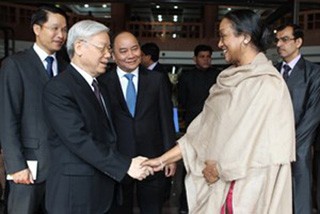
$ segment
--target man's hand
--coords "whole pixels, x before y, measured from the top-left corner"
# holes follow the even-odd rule
[[[10,175],[14,178],[13,179],[14,183],[19,184],[33,184],[34,182],[31,172],[29,169],[30,168],[25,168],[27,169],[24,169],[20,171],[16,172]]]
[[[176,171],[176,167],[177,167],[176,163],[174,163],[166,165],[164,169],[165,169],[165,176],[167,177],[174,176]]]
[[[219,180],[219,174],[217,168],[217,164],[216,162],[211,160],[206,160],[208,161],[205,161],[206,166],[203,170],[202,172],[207,183],[212,184]]]
[[[145,157],[139,156],[137,157],[132,159],[132,161],[128,171],[128,175],[135,179],[141,180],[140,181],[144,179],[151,174],[152,175],[154,174],[153,170],[151,167],[147,166],[142,166],[141,163],[147,160],[149,160]]]
[[[143,166],[147,166],[152,167],[153,171],[156,172],[160,171],[164,169],[165,165],[160,158],[160,157],[157,158],[149,159],[143,162],[142,165]]]

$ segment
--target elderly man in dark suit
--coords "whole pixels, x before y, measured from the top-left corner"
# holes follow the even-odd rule
[[[72,62],[63,73],[49,82],[45,87],[43,97],[46,120],[51,129],[49,139],[51,160],[49,174],[47,181],[46,207],[49,214],[69,214],[73,213],[94,214],[100,214],[107,213],[112,203],[115,190],[114,189],[115,184],[123,179],[126,174],[133,178],[142,179],[149,175],[148,169],[139,165],[147,158],[139,157],[135,158],[123,155],[118,152],[116,147],[117,139],[111,119],[112,115],[109,109],[109,99],[104,91],[100,89],[96,77],[105,72],[110,55],[110,46],[109,29],[102,24],[94,21],[85,20],[77,23],[70,29],[67,44],[67,50]],[[133,143],[133,139],[128,140]]]
[[[113,44],[113,59],[117,65],[116,70],[107,73],[100,78],[101,82],[110,95],[110,100],[113,119],[118,137],[118,146],[120,151],[131,157],[139,155],[145,156],[150,158],[158,156],[175,145],[175,136],[172,113],[172,105],[168,88],[165,76],[158,72],[152,72],[139,65],[141,61],[141,52],[139,44],[135,36],[128,32],[121,32],[115,38]],[[142,181],[135,181],[127,176],[121,183],[121,187],[123,194],[124,203],[121,205],[116,205],[112,213],[128,214],[133,212],[134,188],[136,188],[138,203],[142,214],[160,214],[165,197],[166,185],[166,176],[171,176],[175,174],[176,165],[171,165],[163,172],[157,173]]]
[[[320,66],[312,63],[303,58],[300,52],[300,49],[303,43],[303,31],[298,25],[292,24],[287,24],[277,28],[276,37],[276,44],[278,53],[283,60],[284,61],[277,66],[287,83],[293,103],[296,129],[296,162],[292,164],[293,174],[293,185],[294,207],[294,213],[299,214],[303,213],[308,214],[312,213],[312,149],[312,145],[315,140],[320,119]]]
[[[48,155],[49,151],[47,139],[48,133],[48,129],[44,120],[42,105],[42,92],[44,86],[51,76],[55,76],[64,68],[67,63],[57,59],[56,52],[62,48],[65,42],[67,35],[67,25],[66,14],[58,8],[47,6],[39,8],[31,17],[31,24],[33,32],[35,35],[35,43],[31,48],[11,56],[4,60],[0,73],[0,98],[1,102],[0,107],[0,139],[4,157],[6,173],[11,175],[12,179],[8,181],[9,192],[7,201],[8,213],[17,214],[32,214],[45,213],[44,205],[45,193],[45,183],[47,178],[48,166]],[[37,161],[37,178],[33,177],[27,163],[28,159]]]

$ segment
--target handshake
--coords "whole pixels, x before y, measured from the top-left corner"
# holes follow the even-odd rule
[[[150,175],[153,175],[155,171],[156,172],[160,171],[164,169],[165,170],[165,174],[167,177],[172,176],[175,174],[176,169],[176,165],[175,163],[171,164],[169,164],[166,166],[162,163],[160,158],[149,159],[145,157],[139,156],[134,158],[133,157],[131,164],[127,173],[132,178],[140,180],[140,181],[144,179]]]

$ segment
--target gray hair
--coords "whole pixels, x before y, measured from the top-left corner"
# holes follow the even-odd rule
[[[109,32],[109,28],[102,24],[98,22],[91,20],[82,20],[73,25],[68,32],[67,46],[66,44],[68,54],[70,58],[71,59],[74,55],[74,45],[76,41],[81,40],[85,40],[92,36],[93,36],[102,32]]]

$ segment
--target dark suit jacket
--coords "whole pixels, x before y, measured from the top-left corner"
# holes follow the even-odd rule
[[[139,69],[138,90],[135,115],[134,119],[130,114],[128,109],[126,103],[117,74],[115,70],[102,75],[99,79],[101,83],[108,91],[110,95],[110,101],[113,114],[114,124],[117,131],[119,150],[129,156],[134,157],[138,155],[142,155],[150,158],[158,156],[175,145],[175,138],[171,98],[164,75],[158,72],[153,72],[140,66]]]
[[[44,120],[42,105],[42,95],[43,87],[49,79],[45,69],[39,57],[34,50],[31,48],[27,50],[11,56],[4,60],[2,66],[0,73],[0,98],[1,102],[0,107],[0,140],[3,151],[6,171],[9,174],[19,171],[27,167],[26,160],[38,160],[38,169],[36,182],[41,182],[45,180],[47,176],[48,164],[48,145],[47,143],[48,129]],[[64,62],[58,61],[59,72],[65,67]]]
[[[152,69],[155,71],[157,71],[162,73],[166,75],[168,74],[168,72],[165,66],[158,62],[154,68]]]
[[[301,57],[293,69],[291,74],[287,82],[288,87],[290,92],[293,104],[295,120],[296,130],[296,140],[297,154],[301,149],[305,150],[311,146],[315,139],[316,134],[316,128],[318,127],[320,120],[320,66],[310,62]],[[282,63],[277,65],[278,70],[280,70]]]
[[[199,70],[195,66],[195,68],[189,71],[184,71],[179,80],[178,87],[178,95],[179,107],[185,110],[184,119],[187,127],[191,123],[194,118],[203,110],[204,103],[207,98],[209,94],[209,89],[215,84],[219,71],[213,68],[209,68],[208,70],[204,71]]]
[[[77,213],[98,214],[105,213],[110,207],[112,200],[116,181],[122,180],[129,168],[131,159],[118,153],[116,149],[116,136],[111,121],[109,112],[107,117],[103,109],[96,98],[91,88],[82,76],[70,65],[66,71],[48,83],[44,90],[44,101],[45,115],[48,123],[52,129],[49,141],[50,145],[51,163],[47,184],[46,207],[50,213],[66,213],[64,214]],[[104,97],[106,104],[108,112],[108,98]]]

